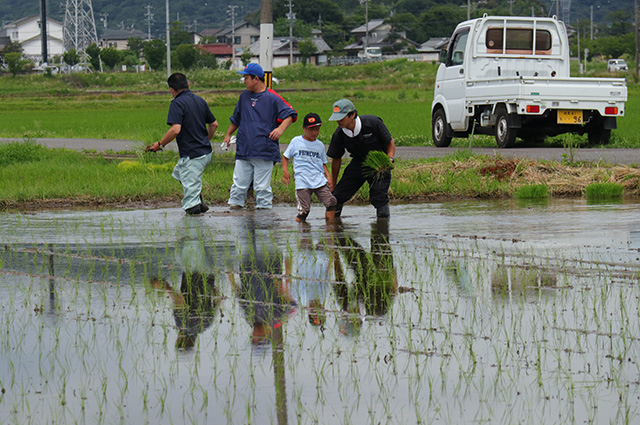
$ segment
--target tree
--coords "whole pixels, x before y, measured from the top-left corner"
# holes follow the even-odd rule
[[[316,53],[317,49],[316,45],[310,40],[303,40],[298,43],[298,49],[302,58],[303,67],[305,66],[309,58],[315,53]]]
[[[609,35],[621,35],[626,33],[630,31],[632,27],[632,23],[631,23],[633,16],[628,10],[618,10],[608,13],[605,19],[610,22],[609,30]]]
[[[80,61],[80,57],[76,50],[77,49],[70,49],[62,55],[63,60],[67,65],[72,66],[77,65]]]
[[[146,59],[151,69],[155,70],[159,69],[162,65],[166,55],[166,45],[162,40],[156,39],[144,42],[143,52]]]
[[[89,57],[90,64],[91,64],[94,70],[98,71],[101,69],[100,64],[100,48],[96,45],[98,44],[93,43],[87,47],[85,51]]]
[[[134,52],[135,55],[137,59],[139,59],[142,53],[145,41],[142,38],[138,37],[130,37],[127,41],[127,50]]]
[[[201,68],[216,69],[218,68],[217,58],[212,54],[204,50],[199,49],[199,53],[196,58],[196,66]]]
[[[182,44],[193,44],[193,40],[191,34],[183,29],[183,25],[180,21],[175,21],[171,24],[170,31],[170,36],[171,48],[174,49],[178,46]]]
[[[116,48],[112,47],[108,47],[101,50],[100,56],[105,66],[109,69],[113,69],[120,60],[120,52]]]
[[[5,60],[8,68],[14,77],[19,73],[23,71],[27,61],[22,59],[22,53],[18,52],[11,52],[5,54]]]
[[[195,64],[196,60],[196,56],[197,52],[193,45],[189,44],[182,44],[176,47],[176,52],[178,61],[185,70],[189,69]]]
[[[244,68],[245,67],[250,63],[253,56],[253,55],[249,49],[245,49],[242,53],[240,57],[240,58]]]

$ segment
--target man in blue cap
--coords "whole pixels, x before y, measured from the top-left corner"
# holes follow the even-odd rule
[[[359,116],[353,103],[347,99],[340,99],[333,104],[333,112],[329,119],[331,121],[337,121],[338,126],[333,135],[326,155],[331,158],[331,165],[332,177],[334,184],[337,180],[345,150],[351,154],[352,159],[345,169],[340,180],[335,186],[333,193],[337,200],[335,212],[335,217],[340,217],[343,204],[353,197],[365,182],[369,182],[370,202],[375,208],[378,218],[386,218],[390,216],[388,192],[391,180],[391,172],[387,171],[378,176],[366,176],[363,172],[363,163],[370,151],[380,151],[386,153],[392,162],[394,161],[395,143],[387,128],[380,117],[369,115]]]
[[[267,88],[264,82],[264,71],[258,63],[249,63],[244,70],[237,73],[244,75],[244,83],[247,89],[241,94],[233,114],[230,118],[231,122],[223,140],[228,146],[232,136],[237,129],[236,159],[229,199],[228,203],[231,209],[240,209],[244,207],[248,190],[252,183],[256,197],[256,209],[271,209],[273,196],[270,184],[274,163],[281,161],[279,145],[279,139],[287,128],[297,120],[297,112],[284,99],[271,89]]]

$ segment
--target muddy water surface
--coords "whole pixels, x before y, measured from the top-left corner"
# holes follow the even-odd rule
[[[154,423],[534,423],[632,423],[640,421],[640,289],[640,205],[631,203],[590,205],[579,199],[544,203],[492,202],[457,202],[392,206],[391,220],[375,220],[372,207],[346,207],[342,223],[326,226],[320,206],[313,207],[308,225],[295,224],[292,206],[279,206],[270,211],[229,212],[220,207],[201,217],[185,217],[180,209],[0,214],[3,244],[0,265],[0,423]]]

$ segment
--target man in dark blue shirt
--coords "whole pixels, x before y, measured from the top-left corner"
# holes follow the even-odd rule
[[[190,91],[186,75],[179,73],[174,73],[168,79],[168,84],[173,97],[168,113],[167,124],[171,126],[162,139],[149,148],[153,151],[158,151],[176,138],[180,157],[171,175],[182,184],[184,195],[182,201],[182,207],[188,215],[194,215],[206,212],[208,208],[201,195],[202,185],[202,176],[205,168],[211,160],[212,150],[210,141],[213,137],[218,126],[218,123],[205,100]]]
[[[274,91],[266,87],[264,81],[264,71],[258,63],[250,63],[244,70],[237,72],[244,75],[244,83],[247,89],[241,94],[233,114],[230,119],[231,122],[223,141],[229,145],[232,136],[237,129],[236,159],[230,196],[228,203],[232,209],[241,209],[244,205],[248,190],[252,183],[256,196],[256,209],[271,209],[273,196],[270,183],[274,163],[280,162],[281,158],[279,147],[279,139],[288,127],[297,120],[297,112],[281,97]]]

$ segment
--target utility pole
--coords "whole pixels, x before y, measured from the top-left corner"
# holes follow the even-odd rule
[[[46,4],[46,0],[41,0],[41,23],[40,27],[41,33],[42,65],[48,63],[47,30],[47,17]]]
[[[289,0],[287,5],[289,9],[289,11],[286,15],[289,21],[289,65],[293,64],[293,34],[292,36],[293,21],[295,20],[296,14],[292,11],[293,5],[292,1],[290,0]]]
[[[590,39],[593,40],[593,6],[591,6],[590,9]]]
[[[322,31],[322,25],[323,21],[322,20],[321,13],[319,13],[319,17],[317,21],[317,22],[319,26],[319,30]]]
[[[147,40],[151,40],[151,26],[154,21],[153,16],[155,15],[150,11],[153,7],[149,4],[144,8],[148,9],[144,15],[146,19],[148,28],[148,35]]]
[[[272,88],[273,60],[273,0],[261,0],[261,10],[260,41],[260,63],[265,73],[265,83],[268,88]]]
[[[166,61],[167,59],[167,77],[171,76],[171,59],[170,36],[170,27],[169,4],[169,0],[166,0],[166,52],[167,56]]]
[[[360,0],[360,4],[364,4],[365,6],[365,43],[364,47],[365,53],[370,41],[368,39],[369,35],[368,26],[369,22],[368,17],[368,1],[370,0]]]
[[[467,0],[467,20],[470,20],[471,2],[471,0]]]
[[[107,25],[108,25],[107,19],[109,15],[109,13],[102,13],[99,15],[103,17],[99,18],[101,19],[99,20],[103,22],[103,26],[105,30],[107,29]]]
[[[638,78],[639,68],[639,36],[638,32],[639,22],[639,17],[638,0],[635,0],[635,14],[634,12],[635,18],[635,48],[636,70],[635,68],[636,74],[636,79]]]
[[[232,37],[231,35],[232,56],[232,60],[231,69],[235,69],[235,56],[236,50],[234,45],[235,43],[235,18],[236,14],[235,10],[239,7],[236,5],[229,5],[228,8],[228,14],[230,15],[231,19],[231,29]]]

